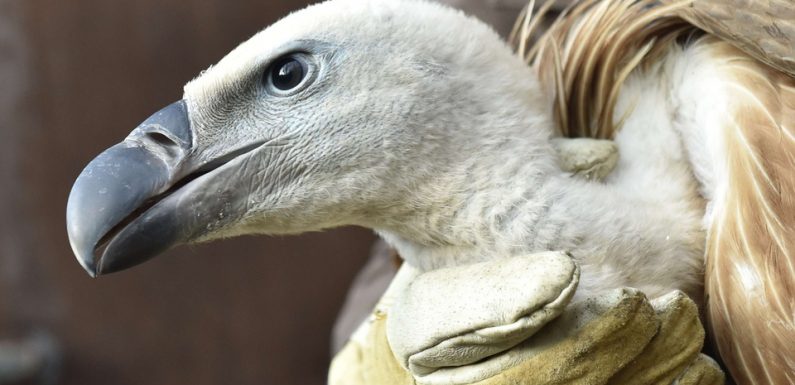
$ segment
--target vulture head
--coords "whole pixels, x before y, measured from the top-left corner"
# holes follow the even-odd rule
[[[505,162],[492,154],[509,151],[509,146],[520,149],[528,173],[543,173],[555,167],[549,142],[551,132],[534,106],[543,106],[531,71],[487,25],[456,11],[425,1],[384,1],[332,0],[295,13],[252,37],[185,86],[183,99],[160,110],[134,129],[124,140],[99,155],[80,174],[69,196],[67,215],[70,243],[82,266],[92,275],[109,273],[141,263],[176,245],[247,234],[292,234],[344,225],[363,225],[389,236],[419,243],[445,244],[455,242],[438,222],[448,219],[444,209],[455,210],[456,199],[472,186],[471,176],[484,176],[490,164]],[[482,173],[473,173],[472,167],[484,168]]]

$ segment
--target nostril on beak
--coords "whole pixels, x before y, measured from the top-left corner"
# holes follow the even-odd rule
[[[186,150],[181,143],[170,135],[157,129],[145,131],[139,140],[143,143],[143,145],[155,154],[160,154],[161,158],[169,164],[175,165],[184,155]]]
[[[158,145],[166,148],[171,147],[179,148],[180,147],[179,143],[165,134],[160,132],[152,131],[153,132],[148,132],[145,136],[152,141]]]
[[[191,149],[192,141],[192,132],[185,102],[181,100],[162,109],[148,118],[135,129],[126,140],[133,145],[144,147],[171,166],[176,166]]]

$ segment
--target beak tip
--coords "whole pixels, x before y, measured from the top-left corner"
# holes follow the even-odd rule
[[[67,216],[67,228],[68,236],[71,248],[74,255],[81,267],[93,278],[97,276],[97,268],[94,257],[93,250],[93,242],[87,238],[73,226],[74,222],[70,216]]]
[[[88,274],[90,277],[95,278],[99,273],[99,271],[91,253],[82,253],[77,250],[73,250],[75,255],[78,262],[81,266]]]
[[[192,132],[185,102],[179,101],[161,110],[142,123],[131,136],[133,141],[126,140],[109,148],[90,161],[77,178],[70,192],[66,207],[66,225],[71,248],[83,269],[92,277],[108,274],[128,268],[144,261],[163,251],[180,239],[176,229],[170,229],[163,235],[161,228],[148,228],[149,222],[137,224],[139,217],[130,217],[150,199],[167,190],[173,183],[172,178],[183,153],[189,150],[192,142]],[[181,152],[175,157],[164,157],[157,141],[144,145],[141,141],[150,134],[165,135],[173,139],[163,146],[178,145]],[[169,220],[170,216],[165,213],[160,220]],[[119,228],[126,219],[132,219]],[[112,238],[107,242],[102,241],[106,238]]]
[[[100,276],[101,272],[93,263],[89,264],[85,262],[82,258],[78,258],[78,262],[79,262],[81,266],[91,278],[96,278],[99,274]]]

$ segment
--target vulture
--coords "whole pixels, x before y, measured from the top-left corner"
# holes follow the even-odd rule
[[[653,1],[649,0],[583,1],[563,12],[545,33],[537,33],[540,18],[529,8],[521,15],[508,44],[486,25],[458,11],[423,0],[331,0],[295,12],[249,39],[185,86],[183,98],[152,115],[120,142],[98,155],[78,176],[67,203],[67,226],[71,246],[81,265],[92,276],[120,271],[157,256],[173,246],[248,234],[294,234],[352,224],[372,229],[397,250],[407,265],[421,272],[458,268],[545,251],[566,251],[581,272],[575,298],[623,287],[635,288],[652,299],[678,289],[698,303],[723,362],[737,384],[794,384],[795,376],[795,7],[788,1],[749,2],[738,0]],[[619,157],[603,178],[578,178],[561,160],[568,151],[588,153],[600,140],[610,140]],[[558,145],[578,137],[594,140],[578,146]]]

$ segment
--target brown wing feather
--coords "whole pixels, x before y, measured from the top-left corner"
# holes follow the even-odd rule
[[[689,7],[681,9],[678,14],[700,28],[723,39],[763,62],[791,76],[795,76],[795,4],[790,0],[694,0]],[[663,0],[664,3],[673,2],[677,0]]]
[[[653,1],[620,0],[608,1],[585,0],[573,3],[572,7],[564,11],[538,39],[533,39],[534,26],[538,25],[537,20],[544,17],[545,5],[536,16],[526,10],[521,15],[511,39],[518,53],[536,69],[542,84],[548,92],[558,127],[564,136],[581,137],[611,138],[622,122],[613,122],[613,112],[619,91],[626,77],[634,68],[657,57],[677,37],[696,28],[676,15],[675,10],[688,6],[690,0],[681,0],[669,5],[661,6]]]
[[[716,41],[713,48],[715,56],[721,61],[731,94],[729,112],[723,125],[723,135],[726,166],[718,177],[727,184],[718,187],[719,195],[715,197],[714,219],[709,232],[706,269],[707,313],[709,323],[723,359],[738,384],[795,384],[795,244],[795,78],[776,71],[723,42]]]
[[[547,91],[561,134],[568,136],[612,137],[621,122],[613,122],[614,96],[622,85],[624,75],[645,62],[652,62],[676,38],[692,32],[694,26],[683,22],[682,18],[729,41],[746,52],[714,37],[702,38],[699,44],[709,45],[716,59],[723,63],[726,81],[733,93],[723,132],[725,164],[718,179],[724,181],[714,202],[715,216],[709,230],[705,284],[708,296],[707,317],[722,357],[739,385],[795,384],[795,196],[795,66],[792,61],[795,36],[795,7],[787,8],[785,1],[751,2],[728,0],[663,1],[671,4],[663,8],[652,0],[643,1],[623,0],[608,1],[584,0],[566,12],[531,46],[519,50],[528,63],[532,63]],[[519,47],[532,44],[531,33],[520,28],[533,22],[520,23],[513,43]]]

